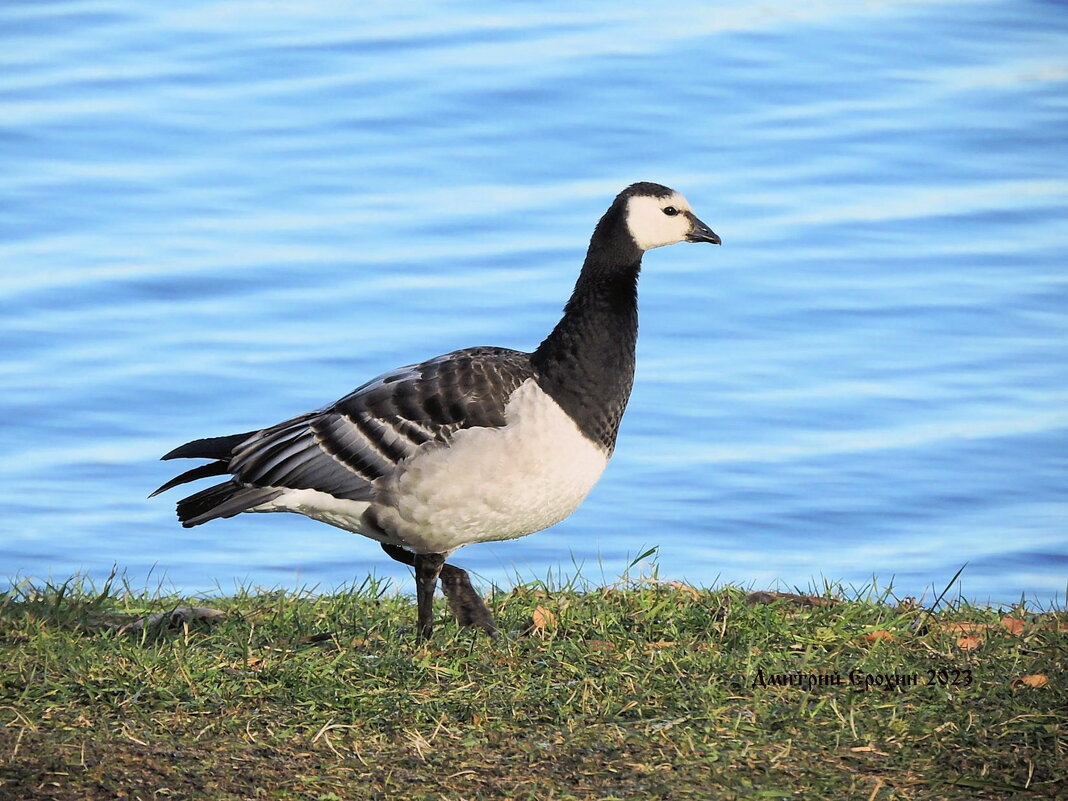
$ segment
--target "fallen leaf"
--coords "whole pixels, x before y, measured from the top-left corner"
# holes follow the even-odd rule
[[[1045,687],[1048,683],[1048,676],[1044,674],[1030,674],[1014,679],[1011,683],[1011,687],[1026,686],[1036,688]]]
[[[982,638],[974,635],[963,635],[957,638],[957,645],[961,650],[970,651],[977,649],[982,644]]]
[[[930,628],[935,632],[963,635],[984,635],[994,632],[1007,631],[1016,636],[1020,636],[1025,628],[1025,620],[1006,616],[1001,619],[999,623],[976,622],[964,621],[937,623]]]
[[[1015,636],[1021,636],[1025,627],[1025,621],[1021,619],[1007,616],[1002,618],[1000,622],[1002,626]]]
[[[610,642],[601,640],[592,640],[587,643],[590,651],[611,651],[615,650],[614,644]]]
[[[557,621],[556,614],[544,606],[538,605],[534,610],[532,614],[532,625],[534,630],[543,631],[556,625]]]
[[[962,621],[964,622],[942,622],[931,627],[933,631],[958,634],[984,634],[997,626],[992,623],[983,623]]]
[[[662,640],[653,642],[647,644],[646,651],[651,651],[669,647],[676,645],[676,642],[672,641],[666,641]]]
[[[863,635],[863,639],[870,643],[882,641],[892,642],[896,639],[891,632],[884,630],[876,630]]]

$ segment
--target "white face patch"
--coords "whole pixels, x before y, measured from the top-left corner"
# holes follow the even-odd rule
[[[626,222],[631,235],[638,246],[643,251],[684,241],[692,226],[690,218],[682,212],[691,211],[687,201],[680,193],[675,192],[663,198],[644,196],[632,196],[627,200]],[[671,214],[672,208],[677,213]]]

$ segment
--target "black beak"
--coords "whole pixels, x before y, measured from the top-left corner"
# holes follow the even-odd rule
[[[707,225],[701,221],[691,212],[686,212],[687,217],[690,219],[692,227],[685,239],[689,242],[705,242],[720,245],[721,241],[720,237]]]

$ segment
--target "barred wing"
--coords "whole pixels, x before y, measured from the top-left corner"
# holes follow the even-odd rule
[[[429,441],[447,443],[457,430],[472,427],[497,427],[505,424],[504,408],[511,393],[533,374],[528,354],[507,349],[486,347],[460,350],[422,363],[401,368],[368,382],[329,407],[257,432],[235,447],[227,469],[241,484],[267,488],[315,489],[347,500],[371,500],[371,482],[392,472],[399,463]]]

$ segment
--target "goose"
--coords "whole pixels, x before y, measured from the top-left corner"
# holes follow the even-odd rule
[[[639,181],[620,192],[595,227],[579,277],[559,323],[532,353],[497,347],[466,348],[384,373],[328,406],[256,431],[193,440],[165,454],[162,459],[196,458],[212,460],[174,477],[151,495],[201,478],[228,475],[228,479],[177,501],[177,517],[185,528],[247,512],[292,512],[377,540],[388,556],[414,568],[417,599],[417,641],[429,640],[433,631],[433,600],[439,578],[450,612],[461,627],[476,627],[497,638],[496,622],[464,570],[445,561],[461,545],[520,537],[553,526],[573,512],[596,484],[614,450],[618,429],[632,388],[637,332],[637,282],[644,252],[683,241],[721,244],[720,238],[696,216],[683,195],[661,184]]]

